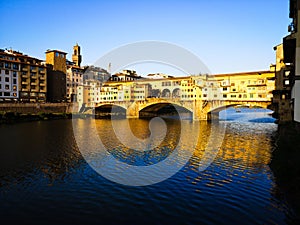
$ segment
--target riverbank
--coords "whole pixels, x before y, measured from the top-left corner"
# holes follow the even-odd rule
[[[22,122],[36,121],[45,120],[64,119],[71,119],[72,117],[72,113],[48,113],[28,114],[24,114],[13,112],[0,112],[0,124],[9,124],[13,123]]]
[[[49,113],[67,113],[78,112],[78,104],[76,103],[0,103],[0,112],[9,112],[23,114],[30,114]]]
[[[19,122],[36,121],[43,120],[66,119],[71,119],[74,112],[78,112],[78,104],[74,103],[0,103],[0,124],[14,123]]]

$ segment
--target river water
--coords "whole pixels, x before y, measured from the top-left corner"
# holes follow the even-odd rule
[[[208,224],[288,224],[295,223],[297,216],[293,208],[286,200],[285,193],[276,183],[276,177],[269,166],[272,159],[272,153],[276,148],[277,126],[266,110],[255,110],[243,109],[237,114],[233,108],[220,113],[220,121],[215,123],[195,122],[188,120],[165,119],[162,126],[160,121],[150,129],[148,119],[117,120],[101,119],[94,120],[86,119],[43,121],[6,125],[0,125],[0,214],[1,224]],[[118,167],[121,163],[129,166],[145,168],[165,161],[172,155],[176,146],[180,146],[176,160],[186,159],[175,174],[167,177],[165,171],[170,165],[164,164],[149,174],[145,173],[143,178],[145,182],[154,182],[150,185],[138,186],[132,178],[128,179],[122,167]],[[92,135],[97,135],[107,150],[119,164],[115,168],[110,164],[106,169],[115,180],[110,180],[96,172],[89,163],[104,160],[99,152],[98,142],[93,139],[84,144],[74,136],[73,129],[77,130],[80,137],[88,136],[92,127],[96,128]],[[138,151],[127,146],[136,141],[136,148],[148,146],[147,151]],[[151,132],[158,134],[140,146],[138,141],[150,137]],[[85,146],[95,146],[92,150],[86,151]],[[161,139],[160,134],[165,132],[166,136]],[[201,168],[203,161],[207,166]],[[208,156],[208,162],[203,160]]]

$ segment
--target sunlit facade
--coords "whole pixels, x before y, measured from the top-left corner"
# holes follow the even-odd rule
[[[0,50],[0,67],[1,71],[0,80],[0,101],[8,102],[12,101],[29,102],[46,102],[47,86],[47,72],[46,67],[41,60],[28,56],[16,51],[10,50]]]
[[[252,72],[228,74],[221,74],[209,76],[205,75],[201,76],[179,77],[160,79],[142,79],[134,81],[111,81],[99,84],[97,90],[101,90],[97,93],[91,94],[94,96],[99,95],[100,97],[80,98],[79,104],[94,105],[91,103],[111,103],[121,101],[143,101],[152,98],[177,100],[182,101],[187,101],[202,100],[206,101],[215,100],[230,101],[253,102],[258,101],[271,102],[272,96],[273,98],[272,92],[275,86],[274,76],[274,72],[268,71],[255,71],[257,72]],[[87,89],[90,85],[85,84],[81,88],[82,91],[89,93],[91,90]],[[82,93],[81,96],[86,96],[86,93]]]

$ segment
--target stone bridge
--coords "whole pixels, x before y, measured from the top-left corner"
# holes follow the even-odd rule
[[[258,107],[267,108],[268,105],[271,104],[271,101],[243,101],[221,100],[209,100],[211,101],[203,100],[183,100],[174,98],[170,99],[160,98],[147,98],[146,100],[134,101],[116,101],[101,103],[96,103],[95,108],[117,106],[122,108],[126,113],[126,118],[139,118],[141,114],[146,115],[150,117],[155,115],[158,111],[166,106],[172,105],[177,109],[183,109],[192,114],[193,120],[206,120],[217,119],[219,112],[227,108],[235,106],[242,105],[249,107]]]

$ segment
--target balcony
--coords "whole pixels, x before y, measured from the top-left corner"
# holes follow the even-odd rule
[[[23,66],[22,71],[28,71],[28,68],[24,67]]]
[[[38,84],[41,86],[45,86],[47,84],[43,83]]]
[[[37,72],[37,69],[36,68],[32,68],[31,67],[30,72],[35,73]]]
[[[22,78],[28,78],[29,77],[28,74],[22,74]]]
[[[22,88],[22,91],[27,92],[29,90],[26,88]]]
[[[45,80],[45,76],[39,76],[40,81],[41,80]]]
[[[36,89],[30,89],[31,92],[38,92],[39,90],[35,88]]]
[[[26,81],[22,81],[22,85],[28,85],[28,82]]]
[[[31,75],[31,79],[37,79],[37,76],[35,75]]]
[[[40,92],[45,93],[46,93],[46,89],[44,89],[40,88]]]
[[[45,74],[45,70],[39,70],[40,75],[41,74]]]
[[[35,82],[31,82],[32,87],[33,86],[37,85],[37,83]]]

